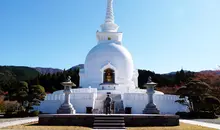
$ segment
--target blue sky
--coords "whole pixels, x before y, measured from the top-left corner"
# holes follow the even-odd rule
[[[215,69],[220,63],[220,7],[220,0],[129,0],[114,0],[114,4],[115,22],[120,26],[119,31],[124,32],[123,45],[129,50],[133,57],[136,68],[151,70],[157,73],[163,73],[184,69],[195,71],[207,69]],[[0,65],[12,65],[36,67],[50,67],[64,69],[79,64],[84,63],[85,58],[90,49],[97,44],[95,32],[100,29],[100,25],[104,22],[106,6],[106,0],[66,0],[64,1],[58,0],[0,0]]]

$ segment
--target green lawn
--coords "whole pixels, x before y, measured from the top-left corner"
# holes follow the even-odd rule
[[[12,130],[10,129],[17,130],[88,130],[92,129],[87,127],[71,126],[43,126],[37,125],[37,123],[35,122],[33,123],[20,125],[8,127],[6,128],[2,128],[4,129],[8,129]],[[186,124],[184,123],[180,123],[180,126],[166,127],[128,127],[127,130],[214,130],[216,129],[206,128],[208,127],[203,127],[195,125]]]
[[[210,128],[194,125],[184,123],[180,123],[180,126],[166,127],[131,127],[126,129],[129,130],[217,130],[215,129]]]

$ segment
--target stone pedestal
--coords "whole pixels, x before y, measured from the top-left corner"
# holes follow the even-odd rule
[[[153,94],[155,93],[154,88],[157,84],[151,81],[151,77],[149,77],[148,81],[149,82],[145,84],[145,85],[147,89],[148,99],[148,103],[143,111],[144,114],[158,114],[160,113],[153,101]]]
[[[70,94],[72,93],[71,91],[71,87],[74,86],[75,86],[75,84],[71,82],[70,78],[69,76],[66,82],[64,82],[60,83],[64,86],[64,90],[65,98],[64,102],[57,111],[57,114],[75,114],[75,110],[70,102]]]
[[[63,106],[63,105],[57,110],[57,114],[75,114],[75,109],[71,106],[73,105],[69,106]]]
[[[148,104],[143,111],[144,114],[159,114],[160,112],[156,107],[156,105],[154,104]]]

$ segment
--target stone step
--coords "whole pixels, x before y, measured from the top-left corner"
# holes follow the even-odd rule
[[[125,129],[124,117],[123,116],[113,115],[104,115],[102,116],[95,116],[94,119],[93,128],[96,129],[94,128],[99,129]]]
[[[93,127],[93,129],[125,129],[127,127]]]
[[[117,129],[115,128],[120,129],[125,129],[125,126],[94,126],[93,129],[97,128],[102,129],[100,128],[105,129],[107,128],[108,129]]]
[[[96,115],[95,117],[125,117],[123,115],[115,114],[104,114],[100,115]]]
[[[97,120],[101,119],[108,120],[124,120],[124,117],[122,116],[97,116],[93,119]]]
[[[110,122],[108,123],[112,122],[119,123],[124,123],[124,120],[105,120],[101,119],[103,120],[94,120],[94,124],[96,122]]]
[[[106,123],[94,123],[93,126],[125,126],[125,123],[108,123],[104,122]]]

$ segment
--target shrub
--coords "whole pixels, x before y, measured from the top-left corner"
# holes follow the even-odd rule
[[[34,116],[38,116],[39,115],[39,111],[31,111],[29,114],[29,116],[34,117]]]
[[[1,114],[3,112],[5,112],[4,100],[4,96],[1,96],[0,94],[0,110]]]
[[[186,119],[190,119],[190,117],[189,112],[177,112],[176,115],[177,115],[181,118]]]
[[[5,112],[13,112],[17,111],[20,105],[20,104],[14,101],[6,101],[5,100],[4,105]]]
[[[4,115],[4,117],[9,118],[17,117],[17,112],[15,111],[16,112],[6,111]]]
[[[219,117],[217,116],[216,116],[214,112],[205,111],[201,112],[178,112],[175,114],[180,116],[180,118],[187,119],[199,119],[197,118],[202,119],[214,119]]]
[[[28,117],[28,112],[24,111],[18,111],[17,113],[17,117]]]
[[[0,110],[1,114],[3,112],[5,112],[5,108],[4,104],[0,104]]]
[[[194,112],[197,117],[199,118],[210,119],[214,119],[219,117],[217,116],[216,116],[214,112],[210,111],[212,112],[208,111],[203,111],[205,112],[195,112],[197,113]]]

